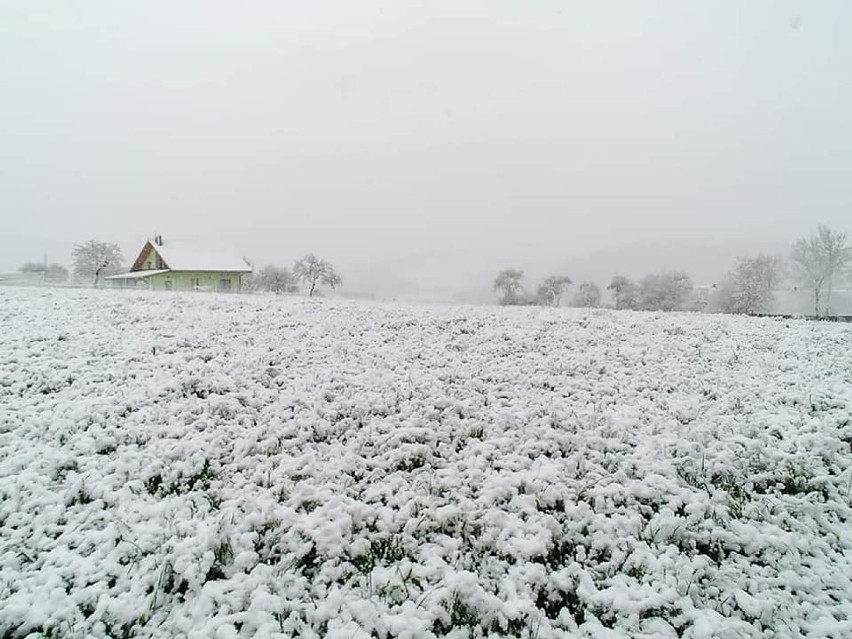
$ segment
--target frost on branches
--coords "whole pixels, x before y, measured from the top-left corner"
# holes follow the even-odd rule
[[[774,290],[778,284],[780,277],[780,263],[777,257],[761,255],[755,258],[738,258],[736,267],[723,284],[720,291],[720,308],[723,312],[747,314],[767,313],[771,304]]]

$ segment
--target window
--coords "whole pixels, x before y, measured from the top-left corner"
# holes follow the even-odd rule
[[[219,282],[219,290],[222,291],[230,291],[231,289],[231,280],[229,279],[221,279]]]
[[[165,283],[165,290],[172,290],[173,286],[173,285],[172,281],[168,280],[166,280]]]

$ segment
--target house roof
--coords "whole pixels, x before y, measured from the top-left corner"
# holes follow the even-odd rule
[[[130,279],[137,279],[169,272],[168,268],[159,270],[147,270],[135,271],[106,277],[107,280]]]
[[[241,255],[228,247],[204,246],[192,243],[168,240],[163,240],[161,244],[152,243],[153,249],[159,254],[168,270],[175,271],[203,271],[226,272],[251,272],[252,268]]]

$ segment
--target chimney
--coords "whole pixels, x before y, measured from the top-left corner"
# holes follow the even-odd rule
[[[163,242],[163,239],[161,235],[157,234],[156,234],[154,238],[154,243],[158,246],[162,246]]]

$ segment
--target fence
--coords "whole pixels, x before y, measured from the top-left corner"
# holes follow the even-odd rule
[[[852,323],[852,315],[829,315],[823,316],[795,314],[783,314],[761,313],[759,314],[754,314],[753,317],[762,317],[784,319],[801,319],[813,321],[824,321],[833,322]]]

